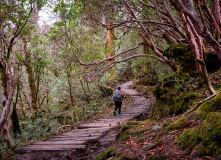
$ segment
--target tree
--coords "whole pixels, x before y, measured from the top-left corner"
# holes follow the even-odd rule
[[[1,57],[0,55],[1,61],[0,65],[1,69],[1,78],[4,90],[4,94],[6,101],[5,105],[0,113],[0,128],[3,134],[4,138],[8,145],[14,146],[14,143],[9,132],[12,125],[13,105],[13,96],[15,92],[17,80],[17,73],[16,62],[17,64],[15,49],[16,51],[15,45],[18,40],[22,36],[24,28],[27,24],[33,12],[36,8],[40,8],[44,3],[44,1],[39,0],[35,2],[33,1],[9,1],[11,2],[5,1],[1,1],[1,15],[0,20],[1,18],[0,26],[1,26],[0,30],[1,38]]]

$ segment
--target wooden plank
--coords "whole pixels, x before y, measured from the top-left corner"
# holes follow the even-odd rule
[[[66,141],[51,141],[37,142],[32,143],[31,145],[79,145],[84,143],[85,141],[72,140],[68,140]]]
[[[19,154],[31,152],[38,151],[70,151],[74,149],[85,149],[85,145],[45,145],[41,146],[35,145],[28,145],[30,146],[16,148],[15,147],[14,152]]]
[[[65,137],[68,138],[83,137],[87,137],[100,136],[103,134],[101,133],[87,133],[83,134],[77,133],[71,133],[61,136],[55,136],[51,138],[61,138]]]
[[[107,127],[108,129],[117,125],[116,123],[114,124],[109,124],[105,123],[107,124],[103,123],[98,124],[96,123],[92,123],[90,124],[85,124],[78,126],[78,129],[91,128],[100,128]]]
[[[71,137],[73,138],[69,137],[55,138],[51,138],[50,141],[64,141],[71,140],[84,141],[96,139],[100,136],[94,136],[92,137]]]
[[[89,128],[85,129],[77,129],[73,132],[64,133],[61,135],[70,135],[71,133],[74,134],[72,133],[85,134],[89,134],[98,133],[102,133],[108,130],[109,129],[111,128],[107,127],[109,128],[106,127],[104,128],[93,128],[87,129]]]

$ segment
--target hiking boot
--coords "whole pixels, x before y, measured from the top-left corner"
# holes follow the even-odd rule
[[[114,116],[116,116],[116,112],[114,112]]]

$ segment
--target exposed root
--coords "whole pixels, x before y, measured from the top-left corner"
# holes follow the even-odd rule
[[[181,116],[183,116],[195,110],[203,103],[211,99],[217,95],[217,93],[214,94],[201,101],[194,107],[190,110],[186,112]]]

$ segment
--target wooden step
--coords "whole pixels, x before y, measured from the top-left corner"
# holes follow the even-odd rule
[[[74,149],[85,149],[86,146],[84,145],[27,145],[29,146],[16,148],[14,150],[15,153],[21,154],[30,152],[39,151],[70,151]]]
[[[85,141],[72,140],[60,141],[54,141],[48,140],[50,141],[39,142],[35,142],[30,145],[82,145]]]

